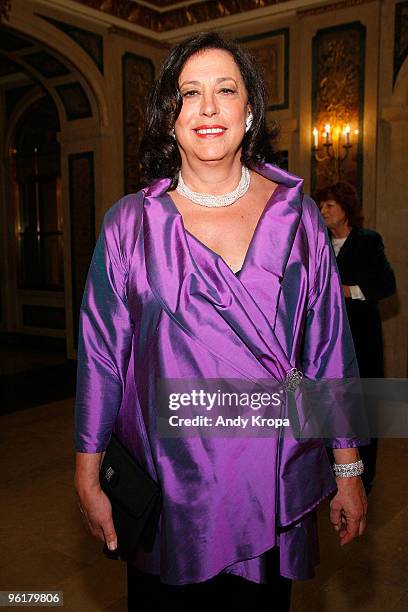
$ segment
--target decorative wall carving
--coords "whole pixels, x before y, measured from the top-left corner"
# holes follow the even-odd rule
[[[364,95],[365,33],[365,28],[359,21],[339,26],[319,30],[313,40],[313,61],[312,106],[313,126],[317,127],[320,134],[324,131],[324,126],[328,123],[333,127],[343,128],[348,123],[351,128],[353,146],[346,161],[342,162],[340,176],[336,175],[335,164],[330,160],[318,163],[312,158],[312,190],[318,189],[338,180],[346,180],[355,185],[360,192],[362,187],[362,146]],[[358,135],[353,134],[358,129]]]
[[[395,5],[395,19],[394,42],[394,56],[393,79],[393,85],[395,83],[398,73],[408,54],[408,0]]]
[[[267,97],[268,111],[288,108],[289,104],[289,29],[286,28],[251,36],[240,38],[239,42],[245,45],[255,57],[261,67],[263,74],[267,91]]]
[[[146,102],[154,81],[154,66],[149,59],[127,52],[122,59],[123,114],[124,166],[124,187],[125,193],[131,193],[137,191],[141,186],[141,172],[138,157],[138,148],[142,137],[145,113]]]
[[[71,243],[72,298],[72,306],[75,349],[77,346],[79,315],[80,307],[87,274],[95,243],[95,216],[94,161],[93,152],[69,154],[69,196]]]

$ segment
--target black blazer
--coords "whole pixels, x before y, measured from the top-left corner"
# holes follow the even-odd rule
[[[365,301],[349,298],[345,298],[348,316],[355,347],[361,377],[380,377],[384,376],[382,332],[381,320],[377,301],[395,294],[396,288],[396,283],[393,271],[385,255],[383,242],[380,234],[372,230],[360,228],[353,228],[339,252],[337,256],[337,262],[342,284],[347,285],[358,285],[365,296]]]

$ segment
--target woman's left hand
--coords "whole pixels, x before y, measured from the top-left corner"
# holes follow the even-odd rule
[[[339,535],[341,545],[347,544],[357,536],[361,536],[366,528],[367,500],[362,480],[358,475],[353,477],[340,477],[336,479],[338,490],[330,504],[330,520]]]

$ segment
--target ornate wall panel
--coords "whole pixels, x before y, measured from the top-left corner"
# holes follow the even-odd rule
[[[408,1],[402,2],[395,5],[394,55],[393,82],[395,84],[398,73],[408,54]]]
[[[288,108],[289,104],[289,29],[285,28],[256,35],[240,38],[239,42],[249,49],[256,59],[261,67],[264,76],[268,98],[268,110],[276,110]]]
[[[69,190],[71,246],[72,294],[72,303],[74,338],[75,349],[77,347],[79,312],[87,274],[95,243],[95,216],[94,161],[93,152],[86,152],[69,155]]]
[[[124,193],[131,193],[137,191],[141,186],[141,173],[138,158],[138,148],[142,136],[146,102],[154,80],[154,66],[149,59],[127,52],[122,59],[123,112],[124,170]]]
[[[319,30],[313,39],[312,82],[312,120],[319,132],[320,144],[322,140],[322,134],[326,124],[331,124],[333,140],[336,140],[337,130],[342,131],[346,125],[350,125],[350,137],[353,145],[346,160],[340,165],[338,174],[332,159],[317,163],[312,155],[312,191],[321,188],[339,180],[346,180],[355,185],[360,194],[362,189],[363,140],[365,38],[365,28],[359,21],[339,26]],[[342,145],[345,137],[339,134],[340,152],[343,153]]]

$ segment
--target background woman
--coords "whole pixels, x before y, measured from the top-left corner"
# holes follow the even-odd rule
[[[332,439],[337,466],[335,479],[321,439],[300,441],[292,436],[230,437],[160,437],[157,432],[157,380],[234,379],[251,382],[264,379],[296,387],[298,370],[310,378],[355,376],[356,363],[335,263],[322,219],[314,202],[302,193],[302,180],[273,166],[265,115],[265,92],[261,76],[247,52],[214,33],[203,33],[186,40],[168,54],[150,98],[141,158],[149,186],[121,200],[106,214],[89,273],[81,310],[75,431],[77,457],[76,486],[82,511],[92,533],[114,550],[116,539],[109,501],[100,489],[98,479],[99,461],[113,431],[163,488],[163,510],[152,553],[139,552],[128,566],[129,609],[139,610],[174,603],[187,611],[198,602],[211,606],[218,591],[229,597],[231,609],[248,609],[248,602],[260,609],[289,610],[290,579],[312,577],[318,556],[315,509],[321,500],[337,489],[329,515],[343,545],[364,532],[366,505],[356,440]]]
[[[393,271],[385,255],[383,242],[380,234],[372,230],[363,228],[363,217],[355,188],[346,182],[339,182],[318,192],[315,198],[327,226],[336,257],[346,303],[347,313],[353,338],[361,378],[380,378],[384,376],[384,367],[382,329],[380,313],[378,307],[378,301],[394,294],[397,288]],[[367,492],[371,489],[375,472],[377,448],[377,439],[373,438],[370,444],[361,448],[360,453],[365,469],[362,479]]]

